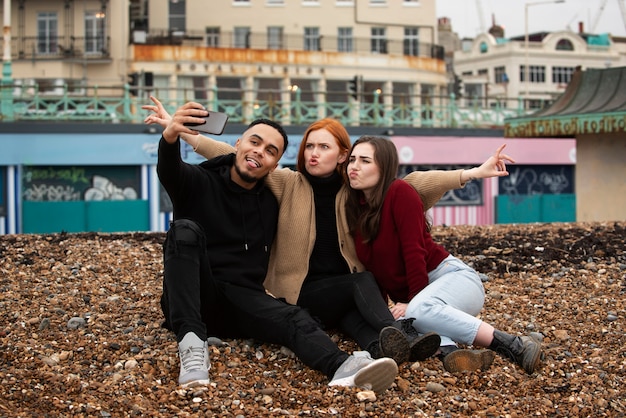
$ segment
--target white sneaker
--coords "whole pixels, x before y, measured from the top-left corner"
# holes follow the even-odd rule
[[[378,393],[388,389],[392,384],[398,372],[398,368],[396,363],[393,359],[389,358],[372,359],[369,353],[365,351],[357,351],[340,365],[328,386],[336,386],[357,387],[362,389],[371,390]]]
[[[208,344],[205,340],[204,343],[194,332],[188,332],[184,337],[182,341],[178,344],[179,348],[180,369],[179,380],[179,384],[184,388],[206,385],[210,383],[208,372],[210,368],[210,364],[208,348]]]

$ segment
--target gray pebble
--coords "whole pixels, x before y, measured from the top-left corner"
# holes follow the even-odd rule
[[[428,382],[426,386],[426,390],[431,392],[433,393],[437,393],[445,390],[445,387],[442,385],[438,383],[432,382]]]
[[[209,337],[207,340],[208,345],[211,346],[221,347],[226,345],[222,340],[216,337]]]
[[[70,329],[75,329],[82,328],[86,327],[86,322],[83,318],[79,317],[73,317],[68,321],[67,326]]]
[[[50,322],[49,318],[43,318],[39,326],[39,331],[49,328],[50,324]]]

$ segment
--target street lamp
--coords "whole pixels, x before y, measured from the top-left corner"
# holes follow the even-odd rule
[[[3,87],[0,96],[0,111],[4,116],[4,120],[12,121],[14,116],[13,99],[12,89],[10,87],[14,82],[12,76],[11,47],[11,2],[5,0],[3,4],[3,23],[4,21],[3,43],[2,74],[1,83]]]
[[[540,1],[525,4],[525,60],[524,77],[526,92],[525,98],[528,103],[529,97],[530,74],[529,71],[529,42],[528,19],[528,8],[531,6],[544,4],[557,3],[564,3],[566,0],[548,0],[544,1]]]

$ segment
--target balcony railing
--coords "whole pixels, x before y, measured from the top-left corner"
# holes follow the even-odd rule
[[[66,60],[71,59],[84,61],[110,59],[110,37],[82,37],[69,36],[65,37],[17,37],[11,39],[12,60]]]
[[[521,99],[489,98],[457,99],[453,96],[417,96],[405,95],[361,94],[358,101],[350,99],[342,102],[327,102],[323,100],[326,96],[325,92],[289,92],[271,90],[250,92],[239,90],[239,99],[219,99],[220,90],[210,91],[178,90],[129,86],[114,88],[87,87],[70,91],[66,85],[57,87],[55,91],[41,92],[37,85],[12,85],[2,87],[1,121],[48,120],[142,123],[147,113],[140,106],[150,103],[148,96],[152,94],[159,98],[170,112],[190,100],[198,101],[208,108],[229,114],[231,122],[246,124],[257,118],[267,118],[279,121],[285,125],[306,125],[323,117],[332,117],[349,126],[412,127],[503,127],[505,118],[524,115],[529,112],[523,108]],[[318,101],[302,100],[303,96],[316,97]],[[259,97],[263,99],[248,101],[244,97]],[[130,94],[131,89],[137,92],[137,96]],[[198,97],[210,97],[210,99],[198,99]]]
[[[190,31],[184,32],[174,32],[166,30],[153,30],[149,32],[137,31],[133,35],[132,43],[142,43],[154,45],[185,45],[202,47],[225,48],[237,48],[267,50],[301,50],[347,53],[368,53],[406,55],[444,59],[444,50],[442,46],[421,42],[416,39],[408,40],[374,39],[368,38],[357,38],[353,37],[341,38],[334,36],[307,36],[292,34],[282,34],[278,36],[272,36],[262,33],[247,33],[240,35],[231,32],[223,31],[211,34]]]

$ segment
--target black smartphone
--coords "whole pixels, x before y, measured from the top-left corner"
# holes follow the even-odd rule
[[[187,123],[184,125],[199,132],[217,135],[221,135],[225,128],[226,124],[228,120],[228,115],[221,112],[209,111],[208,116],[204,117],[205,122],[200,124],[191,123]]]

